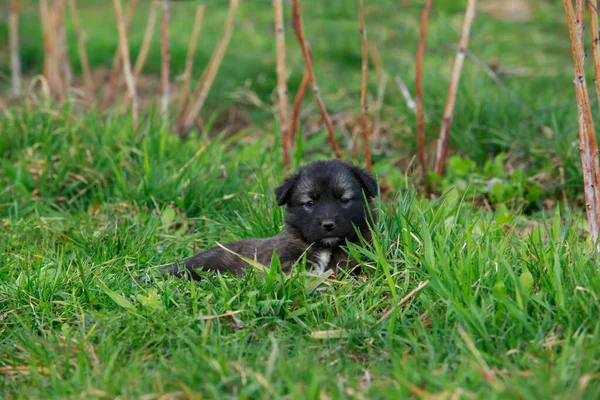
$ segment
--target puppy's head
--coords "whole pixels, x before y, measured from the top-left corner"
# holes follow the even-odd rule
[[[376,196],[378,187],[377,182],[369,173],[349,163],[334,159],[330,160],[315,161],[299,169],[298,172],[288,177],[283,184],[276,189],[276,196],[278,205],[287,205],[286,221],[289,226],[302,235],[306,241],[332,247],[344,243],[345,239],[352,240],[356,238],[355,225],[362,233],[367,227],[367,219],[370,199]]]

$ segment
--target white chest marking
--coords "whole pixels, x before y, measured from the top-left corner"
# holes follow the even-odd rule
[[[321,250],[316,253],[315,257],[315,261],[310,262],[314,268],[316,273],[320,274],[324,272],[327,268],[331,257],[331,250]]]

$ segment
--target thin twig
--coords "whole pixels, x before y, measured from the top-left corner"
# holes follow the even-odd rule
[[[12,89],[14,96],[21,98],[22,90],[21,66],[19,52],[19,0],[12,0],[11,2],[10,15],[9,28],[11,63],[12,85]]]
[[[416,113],[416,109],[417,110],[415,101],[413,100],[409,90],[407,86],[400,76],[398,75],[396,76],[395,77],[395,81],[402,95],[406,102],[408,107],[414,112]]]
[[[598,160],[598,152],[594,126],[586,84],[584,66],[585,52],[584,54],[582,31],[583,33],[584,0],[576,0],[576,14],[574,14],[571,0],[563,0],[569,31],[574,62],[574,81],[578,106],[578,116],[580,148],[584,186],[584,193],[586,205],[586,212],[590,229],[591,238],[597,250],[600,250],[600,244],[598,238],[600,223],[600,186],[598,182],[600,174],[600,168]]]
[[[148,16],[148,21],[146,26],[144,35],[141,47],[135,62],[133,70],[134,77],[137,81],[141,73],[146,62],[150,47],[155,28],[157,16],[157,9],[159,5],[158,0],[153,0],[150,9]]]
[[[95,98],[95,90],[93,80],[91,73],[85,45],[86,39],[86,35],[81,25],[75,4],[75,0],[69,0],[68,4],[75,29],[77,37],[79,56],[81,66],[84,80],[85,90],[85,94],[88,104],[92,104]]]
[[[236,12],[239,6],[240,0],[230,0],[229,10],[221,37],[211,57],[211,59],[195,89],[192,97],[195,101],[189,108],[183,121],[183,126],[179,127],[180,134],[185,135],[190,131],[206,100],[213,82],[216,76],[228,46],[231,36],[233,30]]]
[[[492,68],[490,68],[488,64],[482,60],[475,54],[472,51],[466,50],[466,55],[482,69],[486,72],[491,79],[508,95],[514,103],[520,106],[527,106],[519,100],[515,93],[511,91]],[[455,51],[459,48],[454,45],[446,46]]]
[[[273,0],[276,44],[277,66],[277,80],[279,104],[279,110],[280,118],[279,125],[282,136],[282,141],[283,163],[286,170],[290,169],[290,161],[291,135],[288,124],[288,94],[286,72],[285,45],[285,33],[284,28],[282,0]]]
[[[136,60],[133,70],[134,81],[137,82],[142,71],[148,55],[155,27],[157,16],[157,10],[159,6],[159,0],[153,0],[150,9],[141,48]],[[125,110],[129,108],[131,103],[131,98],[126,94],[121,108]]]
[[[69,95],[69,91],[72,81],[72,72],[68,56],[68,51],[66,37],[66,31],[64,21],[65,13],[64,0],[56,0],[54,5],[55,21],[55,31],[58,42],[57,47],[58,51],[57,55],[62,84],[61,89],[63,98],[67,98]]]
[[[423,63],[426,44],[427,26],[428,24],[429,14],[432,7],[433,0],[428,0],[422,12],[420,23],[420,35],[416,61],[416,90],[415,94],[416,98],[417,137],[418,152],[418,156],[422,169],[424,175],[427,171],[425,149],[424,115],[422,82],[423,76]]]
[[[202,3],[197,5],[194,22],[191,36],[190,37],[186,59],[185,68],[183,76],[183,82],[181,91],[177,121],[178,126],[182,126],[189,94],[193,67],[194,57],[197,45],[198,38],[203,24],[204,15],[206,4]]]
[[[57,63],[55,38],[56,36],[54,19],[55,21],[55,15],[53,8],[49,7],[48,0],[40,0],[40,15],[42,26],[44,46],[44,76],[48,84],[49,91],[51,96],[56,97],[60,95],[61,89],[60,76]]]
[[[368,49],[370,58],[375,68],[376,77],[378,84],[377,98],[375,112],[375,118],[377,122],[380,122],[380,116],[387,84],[389,77],[383,66],[383,62],[376,44],[373,40],[368,43]],[[380,129],[374,129],[373,138],[378,139]]]
[[[368,62],[367,39],[367,32],[365,27],[364,14],[364,0],[359,0],[359,20],[361,39],[362,56],[361,71],[361,124],[363,140],[363,144],[365,153],[365,161],[366,169],[370,172],[372,172],[372,165],[368,132],[367,109],[367,96]]]
[[[129,48],[127,36],[127,30],[123,16],[121,2],[121,0],[113,0],[116,15],[119,34],[119,47],[121,51],[121,55],[123,67],[123,71],[129,95],[132,100],[133,122],[133,129],[136,130],[138,126],[139,112],[139,108],[134,78],[132,73],[129,52]]]
[[[448,95],[438,142],[436,152],[435,171],[439,176],[443,175],[448,154],[449,134],[454,112],[457,91],[468,42],[470,28],[475,15],[476,0],[468,0],[468,2],[466,10],[457,53],[450,83],[448,91]]]
[[[101,108],[106,108],[112,101],[116,90],[119,85],[119,80],[121,68],[121,55],[120,46],[117,46],[114,56],[105,91],[103,100],[101,104]],[[127,13],[125,19],[125,31],[126,37],[129,29],[138,0],[130,0],[128,6]]]
[[[170,17],[169,12],[169,0],[162,0],[162,12],[161,35],[161,82],[162,90],[161,111],[164,123],[168,122],[168,107],[170,95],[170,58],[169,35],[169,21]]]
[[[307,68],[305,68],[302,79],[295,97],[294,99],[293,106],[290,131],[292,147],[294,146],[296,137],[298,133],[299,116],[303,98],[309,85],[310,81],[309,73]],[[309,54],[312,63],[312,53],[309,47]]]
[[[399,301],[395,307],[390,307],[380,318],[376,323],[380,323],[385,320],[391,316],[395,309],[399,308],[410,300],[423,289],[429,285],[429,280],[425,280],[427,281],[422,282],[414,289],[410,292],[403,298]]]
[[[597,97],[600,97],[600,34],[599,30],[598,17],[598,8],[592,4],[591,0],[587,0],[588,8],[590,16],[590,23],[592,38],[592,50],[593,60],[595,75],[595,80],[594,80],[596,91]],[[597,5],[600,5],[600,0],[596,0]]]
[[[338,159],[341,159],[342,157],[335,135],[331,120],[327,112],[323,101],[321,98],[314,71],[308,45],[304,37],[304,35],[299,0],[293,0],[293,9],[292,13],[293,25],[296,36],[301,46],[304,59],[310,83],[312,86],[313,94],[314,96],[329,134],[330,143],[335,154]]]

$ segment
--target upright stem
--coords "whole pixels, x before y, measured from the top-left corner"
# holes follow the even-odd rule
[[[451,80],[448,91],[448,95],[436,152],[435,170],[438,175],[443,175],[448,155],[449,134],[454,112],[457,91],[468,42],[470,28],[475,15],[476,0],[468,0],[467,8],[466,10],[457,53],[454,66]]]
[[[584,186],[584,194],[586,206],[586,212],[590,229],[591,238],[598,251],[600,251],[600,244],[598,240],[600,221],[600,169],[596,136],[586,84],[584,65],[585,55],[583,45],[584,0],[576,0],[576,9],[574,15],[571,0],[563,0],[569,31],[574,64],[574,81],[578,106],[578,117],[580,148]],[[591,13],[592,20],[595,14]]]
[[[277,66],[277,80],[279,104],[279,109],[280,119],[279,124],[282,135],[282,147],[284,168],[287,170],[290,166],[290,146],[291,148],[290,132],[288,124],[288,94],[286,73],[285,50],[285,33],[284,28],[282,0],[273,0],[276,44]]]
[[[119,47],[121,54],[124,75],[129,94],[132,100],[133,122],[133,129],[136,130],[138,126],[139,112],[139,108],[135,85],[131,67],[127,34],[127,30],[122,11],[121,0],[113,0],[116,15],[119,34]]]
[[[420,34],[416,60],[416,89],[415,93],[416,103],[417,133],[418,157],[422,168],[422,172],[426,174],[427,168],[425,150],[424,117],[423,94],[422,84],[423,74],[423,62],[426,44],[427,26],[428,24],[429,14],[432,7],[433,0],[428,0],[422,12],[420,23]]]
[[[372,170],[372,165],[368,132],[367,110],[367,95],[368,63],[367,40],[367,35],[364,18],[364,7],[363,0],[359,0],[359,19],[361,38],[362,57],[361,70],[361,123],[364,149],[365,153],[365,160],[366,168],[370,173]]]
[[[230,0],[230,5],[224,28],[220,39],[212,55],[209,63],[199,81],[195,89],[193,97],[195,101],[189,108],[186,115],[178,129],[183,136],[190,131],[206,100],[213,82],[216,76],[228,46],[234,26],[235,16],[241,0]]]
[[[183,120],[185,116],[185,109],[187,104],[190,88],[194,57],[197,45],[198,37],[200,33],[203,23],[205,7],[205,2],[197,6],[194,22],[192,33],[191,35],[186,58],[185,69],[183,76],[183,83],[180,98],[177,120],[178,126],[183,124]]]
[[[119,79],[121,67],[121,51],[120,46],[117,46],[113,59],[112,65],[102,103],[100,108],[106,108],[112,101],[115,93],[119,84]],[[126,38],[138,1],[139,0],[130,0],[128,6],[127,12],[124,23],[125,25],[125,32]]]
[[[168,107],[170,95],[170,58],[169,35],[169,0],[162,0],[162,6],[161,41],[161,58],[162,62],[161,67],[161,79],[162,93],[161,110],[163,118],[163,121],[168,121]]]
[[[323,101],[320,95],[315,76],[310,53],[309,48],[304,36],[301,14],[299,0],[293,0],[293,24],[296,35],[301,47],[310,83],[311,83],[314,97],[326,126],[332,148],[337,158],[341,160],[342,156],[335,135],[332,122],[327,112]]]
[[[84,79],[85,93],[86,98],[89,104],[93,103],[95,96],[95,90],[88,59],[85,45],[86,35],[81,25],[75,4],[75,0],[69,0],[69,8],[77,36],[78,47],[80,62]]]

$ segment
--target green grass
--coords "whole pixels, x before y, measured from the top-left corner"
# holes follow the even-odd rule
[[[572,63],[561,3],[539,1],[533,19],[526,23],[502,22],[482,12],[476,17],[469,49],[485,62],[496,57],[503,66],[527,67],[530,74],[501,76],[519,102],[515,102],[469,59],[465,63],[452,130],[452,153],[461,157],[443,180],[444,197],[427,201],[414,191],[404,169],[415,151],[414,116],[389,80],[381,110],[374,107],[378,87],[373,68],[369,88],[371,121],[379,120],[386,129],[375,146],[375,171],[391,190],[376,206],[380,217],[372,241],[347,250],[364,265],[361,273],[316,277],[306,273],[301,263],[288,279],[274,268],[263,277],[253,271],[242,277],[208,275],[196,284],[172,279],[141,287],[133,284],[133,277],[221,242],[276,234],[282,228],[283,210],[276,206],[273,190],[283,177],[273,113],[241,102],[236,93],[246,86],[265,104],[273,104],[276,78],[270,1],[243,0],[231,44],[203,115],[208,123],[204,130],[183,143],[147,109],[139,131],[132,131],[129,116],[37,102],[3,109],[0,119],[0,392],[3,398],[149,398],[168,397],[247,398],[399,398],[436,396],[440,398],[600,398],[600,279],[597,257],[587,236],[583,212],[575,105],[553,107],[573,100]],[[306,30],[313,50],[320,88],[332,113],[359,111],[360,50],[355,6],[341,0],[303,1]],[[421,3],[383,0],[367,3],[367,27],[391,76],[400,74],[412,88]],[[464,9],[460,1],[437,1],[430,22],[424,82],[428,143],[437,137],[453,56]],[[110,3],[77,1],[89,37],[88,51],[94,67],[110,65],[117,39]],[[516,189],[542,188],[539,201],[524,208],[514,206],[516,198],[493,203],[483,189],[491,181],[485,161],[494,160],[489,169],[506,181],[520,167],[525,177]],[[28,74],[40,73],[42,58],[36,3],[24,1],[21,28],[23,64]],[[182,71],[194,3],[173,2],[172,46],[174,75]],[[227,9],[224,2],[209,1],[196,63],[198,74],[209,58]],[[241,109],[251,126],[232,137],[211,126],[231,106]],[[304,137],[300,162],[331,156],[323,130]],[[294,92],[303,74],[300,53],[288,33],[290,91]],[[139,51],[148,3],[142,3],[130,39],[133,54]],[[158,46],[153,47],[146,71],[150,76],[160,73]],[[421,283],[430,283],[400,308],[394,306]],[[74,34],[68,30],[72,60],[77,60]],[[6,20],[0,18],[0,43],[6,43]],[[348,134],[337,132],[347,157]],[[571,208],[563,208],[563,191]],[[8,57],[0,46],[0,60]]]
[[[508,227],[468,202],[421,201],[409,190],[384,203],[377,203],[380,220],[372,243],[348,249],[365,267],[360,275],[344,275],[329,280],[308,275],[301,266],[287,280],[274,269],[263,278],[252,272],[242,277],[209,275],[198,284],[171,279],[142,287],[133,285],[133,276],[185,257],[216,242],[278,233],[282,222],[282,210],[274,205],[273,187],[281,178],[277,153],[261,140],[240,136],[247,145],[233,148],[226,141],[197,138],[183,144],[161,127],[150,125],[135,135],[122,119],[99,120],[96,114],[83,115],[67,109],[51,114],[26,109],[1,120],[8,135],[3,136],[0,249],[0,386],[6,398],[117,397],[138,398],[149,393],[188,396],[256,398],[290,397],[379,398],[429,394],[492,398],[594,398],[600,395],[600,303],[600,274],[590,245],[580,234],[581,219],[555,212],[526,234],[518,223],[531,221],[524,217]],[[385,312],[426,279],[430,284],[386,320],[378,321]]]

